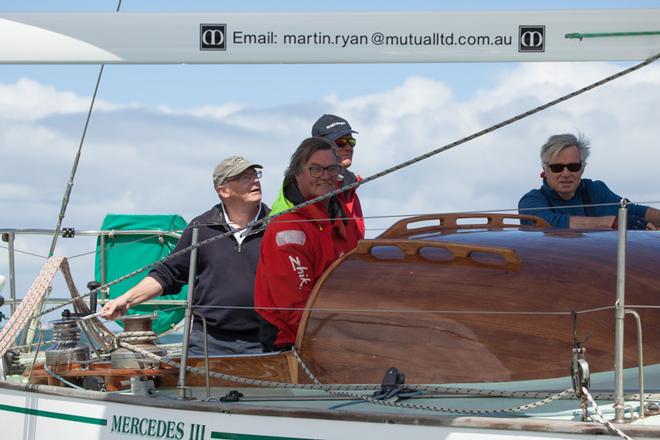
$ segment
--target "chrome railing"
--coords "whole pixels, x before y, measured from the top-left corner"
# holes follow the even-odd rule
[[[96,237],[100,240],[100,248],[101,284],[107,283],[106,274],[107,265],[106,244],[107,240],[119,236],[153,236],[161,240],[166,237],[180,238],[180,233],[176,231],[168,231],[144,229],[128,230],[73,230],[69,228],[64,228],[58,233],[62,238],[69,239],[79,236]],[[17,305],[22,301],[16,297],[16,262],[15,255],[17,251],[15,247],[16,236],[26,235],[31,236],[52,236],[56,231],[52,229],[0,229],[1,242],[7,243],[8,261],[9,299],[5,301],[10,310],[10,314],[15,313]],[[186,305],[186,300],[152,300],[141,303],[147,305]],[[70,298],[48,298],[43,301],[49,304],[59,304],[70,300]],[[106,292],[102,290],[98,301],[101,305],[107,302]]]

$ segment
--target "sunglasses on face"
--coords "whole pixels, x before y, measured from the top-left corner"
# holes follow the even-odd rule
[[[547,164],[548,168],[554,173],[559,173],[563,172],[564,168],[566,168],[571,172],[577,172],[581,170],[583,165],[581,162],[577,162],[579,163],[573,163],[563,164],[559,163],[555,164]]]
[[[338,148],[339,147],[344,147],[350,144],[351,147],[355,147],[356,143],[356,139],[355,139],[351,137],[347,138],[340,138],[334,141]]]
[[[332,165],[325,167],[313,165],[308,167],[311,177],[318,178],[322,177],[326,171],[330,177],[336,177],[340,172],[342,168],[340,165]]]

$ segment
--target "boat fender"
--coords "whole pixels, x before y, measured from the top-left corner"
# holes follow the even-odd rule
[[[386,400],[394,397],[401,398],[405,398],[417,393],[402,386],[405,382],[405,374],[399,372],[397,368],[391,367],[386,372],[382,381],[380,390],[375,392],[371,397],[377,400]]]
[[[224,396],[220,398],[220,402],[238,402],[241,397],[245,397],[242,393],[237,390],[232,390],[229,392]]]

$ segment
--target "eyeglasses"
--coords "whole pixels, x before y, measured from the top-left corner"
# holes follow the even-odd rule
[[[262,176],[262,171],[260,170],[256,170],[255,172],[246,174],[242,174],[238,176],[227,179],[226,180],[225,182],[237,181],[243,184],[246,184],[252,182],[255,178],[259,180]]]
[[[583,165],[581,162],[577,162],[579,163],[575,163],[561,164],[562,163],[554,164],[547,164],[548,168],[554,173],[559,173],[563,172],[564,168],[566,168],[571,172],[576,172],[580,171]]]
[[[352,146],[350,147],[355,147],[356,143],[356,139],[352,137],[347,137],[349,138],[343,137],[345,138],[340,138],[334,141],[338,148],[339,147],[344,147],[350,144]]]
[[[336,177],[340,172],[342,168],[340,165],[332,165],[325,167],[317,166],[313,165],[308,167],[311,177],[318,178],[323,176],[327,170],[328,175],[332,177]]]

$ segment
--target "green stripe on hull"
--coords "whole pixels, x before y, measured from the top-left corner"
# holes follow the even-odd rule
[[[28,408],[0,404],[0,410],[36,416],[58,419],[82,423],[93,424],[95,425],[106,426],[108,422],[107,419],[101,419],[54,412]]]
[[[228,440],[316,440],[306,438],[271,436],[259,435],[219,432],[211,431],[211,439]]]

